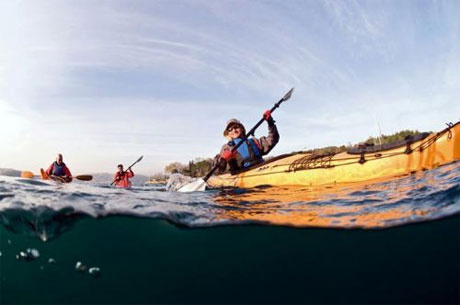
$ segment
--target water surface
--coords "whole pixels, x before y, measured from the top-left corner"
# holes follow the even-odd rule
[[[430,171],[422,172],[398,179],[370,184],[327,187],[321,189],[261,187],[249,190],[230,189],[193,193],[169,193],[161,186],[136,186],[131,190],[115,189],[102,185],[83,183],[60,185],[48,182],[0,176],[0,303],[35,304],[243,303],[377,304],[451,304],[460,302],[460,213],[459,164],[455,163]],[[102,270],[97,277],[74,269],[77,262]],[[17,254],[33,248],[41,254],[32,260],[16,259]]]

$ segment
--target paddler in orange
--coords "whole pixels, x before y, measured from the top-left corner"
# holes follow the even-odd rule
[[[135,176],[134,175],[133,171],[129,168],[126,172],[123,170],[123,165],[119,163],[118,168],[118,172],[115,173],[114,178],[113,180],[116,186],[116,187],[127,188],[131,187],[131,183],[129,179]]]
[[[72,180],[72,175],[69,169],[63,161],[63,155],[59,153],[56,158],[56,161],[52,163],[48,169],[46,171],[47,176],[55,176],[64,178],[65,182],[71,182]]]

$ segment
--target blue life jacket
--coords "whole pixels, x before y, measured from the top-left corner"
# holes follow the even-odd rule
[[[248,139],[237,148],[237,157],[236,157],[239,168],[247,168],[255,164],[263,162],[263,158],[262,157],[259,149],[257,145],[252,138]],[[235,146],[243,140],[239,138],[231,140],[228,144],[230,146]]]
[[[53,169],[51,174],[55,176],[65,176],[64,167],[65,169],[65,163],[63,163],[60,165],[58,165],[56,161],[55,161],[53,165]]]

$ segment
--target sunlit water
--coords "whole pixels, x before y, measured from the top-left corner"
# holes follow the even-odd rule
[[[432,220],[454,215],[460,213],[460,161],[431,171],[422,172],[398,179],[365,185],[338,186],[315,189],[299,187],[264,187],[247,190],[237,189],[215,190],[191,193],[167,192],[163,186],[135,186],[129,190],[111,188],[106,185],[97,185],[83,182],[61,185],[45,181],[0,176],[0,221],[7,229],[19,233],[36,236],[44,240],[58,237],[63,232],[71,229],[72,225],[82,217],[103,217],[111,215],[123,215],[161,219],[165,219],[174,224],[189,227],[207,227],[223,225],[237,225],[253,223],[299,227],[315,227],[376,229]]]

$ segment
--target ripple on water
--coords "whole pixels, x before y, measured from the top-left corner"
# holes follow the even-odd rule
[[[59,186],[41,181],[0,176],[0,221],[8,229],[26,234],[39,236],[43,239],[53,238],[71,228],[74,222],[84,216],[98,217],[112,215],[124,215],[165,219],[178,225],[190,227],[257,223],[301,227],[318,227],[374,229],[437,219],[460,213],[460,166],[457,162],[431,171],[422,172],[399,179],[364,185],[352,185],[321,188],[299,187],[273,187],[265,186],[252,189],[227,189],[190,193],[171,193],[158,186],[136,186],[131,190],[110,188],[105,185],[74,183]]]

